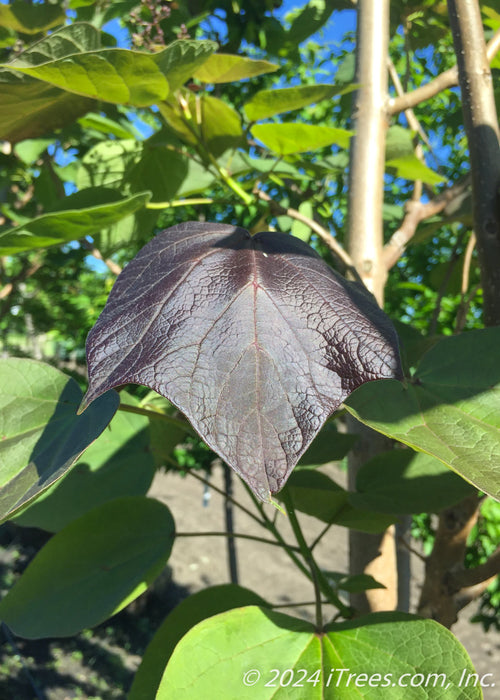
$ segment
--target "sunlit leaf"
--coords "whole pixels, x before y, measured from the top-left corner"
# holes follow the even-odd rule
[[[258,124],[252,127],[251,131],[253,136],[264,143],[267,147],[281,155],[285,155],[316,150],[325,146],[336,145],[347,149],[352,132],[339,128],[298,123],[276,123],[274,124]]]
[[[49,365],[28,359],[10,358],[0,360],[0,519],[4,520],[45,490],[62,476],[107,426],[116,410],[119,402],[118,396],[114,391],[102,396],[87,415],[77,416],[77,409],[83,395],[75,381]]]
[[[149,199],[151,193],[145,192],[109,203],[79,209],[67,210],[44,214],[21,225],[0,231],[0,255],[8,255],[37,248],[44,248],[84,237],[93,234],[123,218],[129,214],[144,206]]]
[[[306,106],[352,90],[354,87],[338,86],[330,84],[318,84],[314,85],[302,85],[293,87],[270,90],[263,90],[256,93],[243,107],[248,120],[255,121],[265,119],[282,113],[299,109]]]
[[[371,700],[387,700],[388,696],[400,700],[406,697],[417,697],[423,700],[441,700],[447,696],[456,700],[480,700],[482,693],[480,686],[460,684],[463,674],[474,674],[474,669],[466,652],[452,633],[438,623],[399,613],[376,613],[348,622],[329,625],[320,635],[311,623],[273,611],[252,606],[228,611],[205,620],[191,629],[178,643],[166,668],[156,698],[160,700],[188,700],[251,697],[267,700],[296,697],[311,700],[349,700],[353,698]],[[418,689],[409,684],[413,679],[419,680]]]
[[[254,77],[262,74],[276,71],[280,66],[264,60],[258,60],[252,59],[242,56],[218,53],[212,55],[194,72],[193,77],[205,83],[223,83],[237,81]]]
[[[418,450],[434,456],[481,490],[500,501],[500,483],[498,477],[498,465],[500,461],[500,365],[498,361],[498,349],[500,342],[500,327],[492,327],[442,339],[426,352],[411,379],[406,385],[388,380],[361,387],[346,402],[347,409],[360,420],[375,429]]]

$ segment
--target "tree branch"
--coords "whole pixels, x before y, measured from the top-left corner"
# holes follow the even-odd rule
[[[421,103],[433,97],[443,90],[458,86],[459,79],[457,66],[445,71],[428,83],[419,87],[408,93],[390,99],[388,105],[388,114],[393,115],[417,106]],[[491,62],[500,49],[500,30],[498,30],[487,44],[486,51],[487,59],[490,64]]]
[[[36,256],[31,262],[29,260],[25,260],[19,273],[12,277],[0,290],[0,299],[2,302],[0,305],[0,319],[3,318],[10,308],[10,304],[8,298],[14,291],[20,283],[24,281],[33,275],[41,268],[43,263],[40,257]]]
[[[462,99],[464,123],[469,145],[472,180],[474,223],[483,289],[485,323],[490,326],[500,324],[500,135],[493,90],[492,78],[484,40],[483,29],[479,5],[475,0],[448,0],[449,15],[455,49]]]
[[[486,562],[473,568],[463,570],[453,574],[451,577],[451,585],[458,591],[464,588],[473,587],[490,580],[500,574],[500,545]]]
[[[447,627],[451,627],[456,621],[458,609],[454,595],[457,591],[457,586],[453,582],[453,572],[462,570],[465,551],[468,536],[478,517],[480,501],[477,492],[456,505],[441,512],[439,516],[439,522],[432,552],[426,561],[426,573],[417,612],[422,616],[434,619]]]
[[[470,184],[469,176],[453,185],[429,202],[411,200],[406,203],[405,208],[406,212],[402,224],[394,233],[384,247],[383,252],[383,261],[388,271],[400,258],[408,244],[415,234],[418,226],[421,222],[444,211],[456,199],[462,200],[467,194]]]

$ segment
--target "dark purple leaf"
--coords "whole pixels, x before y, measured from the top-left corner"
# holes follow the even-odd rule
[[[232,226],[190,222],[166,229],[146,245],[120,275],[103,311],[87,340],[89,384],[84,406],[112,387],[128,383],[143,384],[161,393],[184,412],[203,439],[246,481],[258,497],[266,501],[283,486],[293,468],[327,418],[355,388],[367,381],[401,376],[395,330],[368,293],[334,273],[311,248],[299,240],[283,233],[267,232],[251,236],[247,231]]]

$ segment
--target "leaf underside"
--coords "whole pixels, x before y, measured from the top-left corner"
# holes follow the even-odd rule
[[[165,230],[146,245],[120,275],[102,313],[87,340],[89,387],[83,407],[111,388],[128,383],[144,384],[165,396],[183,412],[207,444],[242,477],[264,502],[283,487],[293,468],[324,423],[354,389],[370,380],[401,377],[396,334],[389,320],[366,291],[338,276],[305,242],[278,232],[260,233],[252,237],[246,230],[226,225],[189,222]]]

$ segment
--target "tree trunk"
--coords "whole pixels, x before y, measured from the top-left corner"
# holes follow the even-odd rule
[[[348,250],[360,277],[382,306],[387,272],[383,260],[383,237],[382,218],[385,141],[387,126],[388,77],[389,1],[358,0],[356,72],[355,82],[361,85],[355,96],[353,111],[353,126],[355,133],[351,143],[349,190]],[[360,612],[395,609],[397,599],[397,585],[394,528],[381,535],[369,535],[354,531],[350,531],[350,565],[352,574],[369,573],[386,586],[386,589],[377,589],[353,596],[352,603]],[[349,489],[354,489],[357,472],[364,462],[390,446],[387,439],[349,418],[350,430],[360,433],[361,438],[349,456]]]

